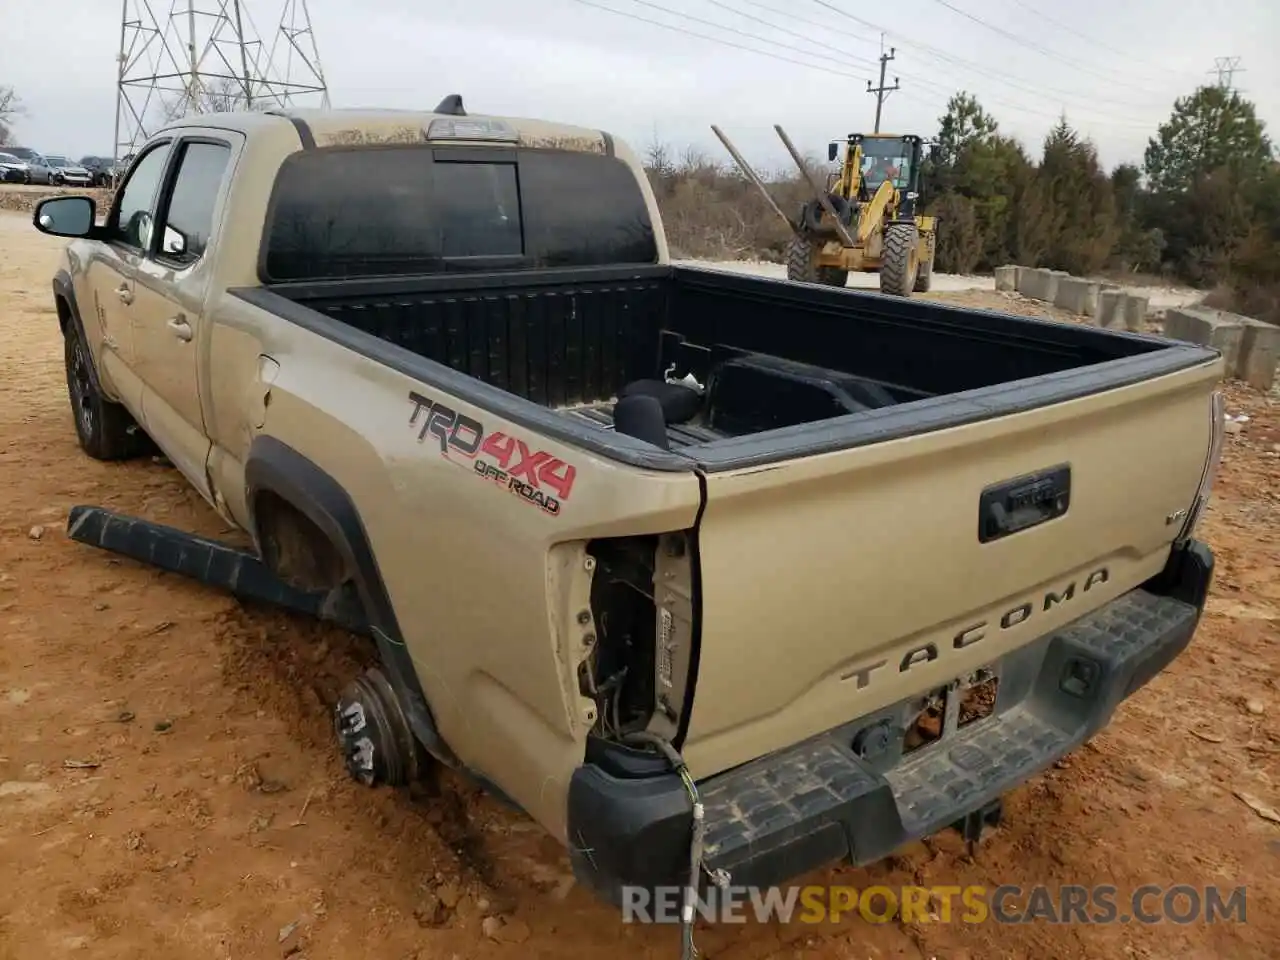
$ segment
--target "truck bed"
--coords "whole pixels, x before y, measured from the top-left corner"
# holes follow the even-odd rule
[[[232,292],[367,352],[371,338],[398,348],[379,358],[420,375],[443,366],[465,377],[450,379],[450,391],[471,392],[482,407],[530,400],[553,418],[522,410],[534,425],[630,461],[671,468],[670,455],[716,470],[884,440],[992,417],[1133,383],[1209,359],[1205,351],[1150,337],[843,289],[787,283],[698,268],[657,265],[482,273],[275,285]],[[641,450],[620,435],[614,415],[620,396],[689,374],[702,388],[696,412],[673,417],[663,405],[662,437],[650,435]],[[433,362],[420,369],[414,357]]]

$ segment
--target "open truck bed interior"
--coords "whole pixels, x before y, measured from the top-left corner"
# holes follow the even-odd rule
[[[332,336],[341,327],[342,337],[358,347],[371,336],[572,421],[574,438],[623,434],[715,470],[891,438],[1018,411],[1138,381],[1207,360],[1205,351],[1149,337],[855,291],[787,283],[682,266],[631,266],[281,284],[235,293]]]

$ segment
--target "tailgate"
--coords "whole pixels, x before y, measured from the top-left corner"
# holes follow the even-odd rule
[[[1211,394],[1220,370],[1212,364],[1026,412],[843,451],[706,476],[706,501],[698,531],[702,621],[694,702],[683,750],[696,777],[708,776],[950,681],[1125,593],[1160,571],[1199,484],[1211,441]],[[999,514],[983,493],[1004,484],[1004,506],[1053,502],[1066,493],[1062,515],[984,542],[979,534],[980,518]]]

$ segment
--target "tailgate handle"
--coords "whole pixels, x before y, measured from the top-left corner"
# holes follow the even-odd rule
[[[1069,507],[1071,475],[1069,465],[1064,464],[995,484],[984,489],[980,497],[979,510],[979,541],[985,543],[1000,539],[1064,515]]]

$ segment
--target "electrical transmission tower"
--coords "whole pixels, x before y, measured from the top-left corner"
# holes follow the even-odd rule
[[[899,89],[900,85],[898,76],[894,78],[894,84],[891,88],[885,85],[886,68],[888,63],[895,59],[896,48],[891,47],[888,53],[881,52],[880,58],[879,85],[873,88],[871,81],[867,80],[867,92],[876,94],[876,107],[874,132],[879,134],[880,128],[883,104],[888,94]],[[882,52],[883,50],[883,34],[882,36]]]
[[[306,0],[284,0],[275,31],[265,39],[256,27],[249,7],[266,5],[258,0],[122,0],[115,128],[115,160],[134,152],[160,125],[185,114],[271,108],[316,101],[327,108],[329,97]]]
[[[1217,76],[1217,85],[1222,89],[1229,92],[1232,88],[1233,75],[1238,72],[1244,72],[1244,69],[1239,67],[1242,58],[1238,56],[1215,58],[1215,68],[1208,72]]]

